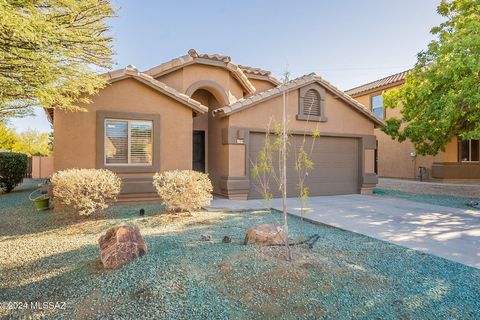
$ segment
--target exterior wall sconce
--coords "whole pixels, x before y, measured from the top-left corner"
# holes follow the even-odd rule
[[[245,136],[244,130],[243,129],[239,129],[238,131],[237,129],[237,136],[236,143],[239,144],[244,144]]]

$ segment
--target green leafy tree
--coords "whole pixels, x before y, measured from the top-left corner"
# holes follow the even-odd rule
[[[12,150],[16,152],[27,154],[29,156],[45,156],[50,154],[49,145],[48,147],[49,139],[49,133],[40,133],[35,130],[28,130],[21,133],[17,136],[17,140],[14,144]]]
[[[12,151],[14,146],[18,140],[18,138],[14,130],[10,128],[4,123],[0,121],[0,150],[11,151]]]
[[[48,134],[48,149],[51,154],[53,152],[54,140],[54,135],[53,126],[51,126],[51,130]]]
[[[480,0],[459,0],[447,1],[443,0],[437,8],[438,13],[447,19],[430,32],[437,37],[429,44],[427,49],[418,54],[418,60],[414,68],[406,77],[405,84],[397,89],[385,93],[385,105],[392,108],[402,107],[401,118],[391,118],[386,120],[387,125],[384,131],[393,138],[401,142],[407,139],[411,140],[419,154],[426,155],[435,155],[441,150],[456,136],[464,139],[479,138],[480,134]]]
[[[31,106],[38,106],[74,110],[80,110],[78,103],[89,103],[88,96],[94,94],[105,85],[105,79],[98,74],[99,69],[111,67],[112,40],[108,33],[107,19],[115,15],[109,0],[0,0],[0,119],[10,117],[20,117],[31,113]]]
[[[49,133],[40,133],[35,130],[28,130],[19,134],[16,133],[15,130],[4,123],[0,122],[0,150],[22,153],[31,156],[38,155],[45,156],[51,154],[51,151],[49,147]]]

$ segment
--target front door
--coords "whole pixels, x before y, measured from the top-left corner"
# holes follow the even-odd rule
[[[192,166],[193,170],[201,172],[205,172],[205,131],[193,131],[193,159]]]

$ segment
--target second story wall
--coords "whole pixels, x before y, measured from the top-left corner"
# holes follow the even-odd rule
[[[222,92],[223,97],[216,97],[218,101],[222,101],[227,98],[229,103],[234,102],[243,97],[244,93],[244,89],[240,83],[233,77],[229,71],[221,67],[198,64],[192,64],[166,74],[156,77],[156,79],[172,87],[178,91],[188,95],[199,89],[206,88],[211,88],[215,92]]]
[[[377,161],[378,169],[378,176],[383,177],[403,178],[414,179],[418,174],[418,167],[426,167],[430,173],[433,162],[456,162],[458,150],[457,145],[457,139],[455,138],[446,146],[444,152],[440,152],[435,156],[420,156],[412,157],[411,153],[416,151],[413,145],[409,140],[400,143],[394,140],[379,129],[375,129],[378,145]],[[373,97],[383,94],[401,86],[404,82],[401,82],[393,85],[363,92],[352,97],[373,112],[374,101]],[[383,108],[383,119],[396,118],[401,118],[401,106],[396,108]]]

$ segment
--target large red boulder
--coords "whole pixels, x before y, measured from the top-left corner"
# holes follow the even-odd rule
[[[245,239],[245,244],[273,245],[280,245],[285,243],[286,233],[284,229],[280,226],[273,224],[264,224],[256,227],[250,228],[247,232]]]
[[[118,226],[110,229],[103,235],[99,239],[100,253],[100,257],[105,269],[113,269],[133,261],[135,258],[140,257],[147,253],[147,247],[138,227],[128,226]]]

